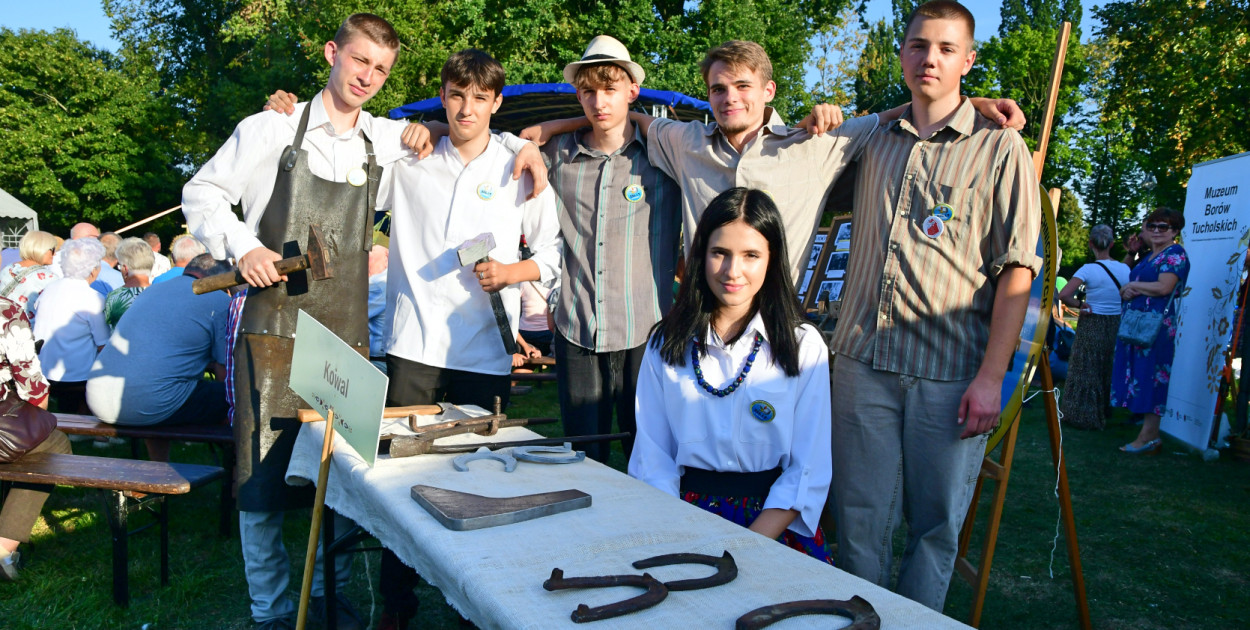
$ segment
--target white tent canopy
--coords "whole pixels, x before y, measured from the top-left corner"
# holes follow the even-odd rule
[[[2,189],[0,189],[0,237],[3,247],[16,247],[18,242],[26,232],[38,229],[38,217],[35,211]]]

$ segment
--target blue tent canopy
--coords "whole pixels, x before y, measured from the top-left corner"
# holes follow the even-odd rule
[[[566,83],[537,83],[505,86],[502,93],[503,102],[499,110],[492,117],[492,127],[500,130],[517,132],[531,125],[550,120],[575,117],[584,114],[576,98],[576,88]],[[669,117],[681,120],[703,120],[713,112],[707,102],[676,92],[642,88],[635,105],[649,106],[657,105],[669,108]],[[388,114],[389,118],[396,119],[416,117],[420,120],[446,121],[446,116],[439,98],[434,97],[392,109]]]

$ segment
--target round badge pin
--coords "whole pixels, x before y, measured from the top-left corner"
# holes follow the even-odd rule
[[[480,199],[486,201],[490,201],[496,195],[495,187],[487,181],[477,185],[476,192]]]
[[[367,174],[363,167],[355,167],[348,171],[347,176],[347,182],[353,186],[359,187],[365,184],[367,180]]]
[[[631,184],[625,188],[623,192],[626,199],[631,202],[637,202],[643,199],[644,194],[644,190],[642,186],[637,184]]]
[[[922,229],[927,237],[937,239],[944,231],[944,222],[936,216],[929,216],[922,222]]]
[[[776,416],[775,408],[769,402],[762,400],[756,400],[751,403],[751,412],[753,417],[760,422],[771,422]]]
[[[953,216],[954,207],[948,204],[943,203],[935,206],[930,214],[944,221],[949,221]]]

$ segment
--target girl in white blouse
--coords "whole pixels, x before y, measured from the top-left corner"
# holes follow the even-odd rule
[[[664,491],[831,564],[818,523],[831,480],[829,350],[816,329],[803,321],[789,268],[782,219],[769,194],[759,190],[734,187],[715,198],[702,215],[687,259],[684,279],[672,311],[654,327],[641,367],[636,398],[637,436],[629,467],[630,475]]]

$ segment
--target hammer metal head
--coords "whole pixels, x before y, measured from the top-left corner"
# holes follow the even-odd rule
[[[315,224],[309,224],[309,233],[305,250],[308,261],[308,272],[313,280],[322,280],[333,277],[333,271],[329,263],[328,251],[319,226]]]
[[[462,266],[471,265],[488,256],[491,250],[495,249],[495,242],[493,233],[486,232],[465,242],[457,251],[459,261]]]

